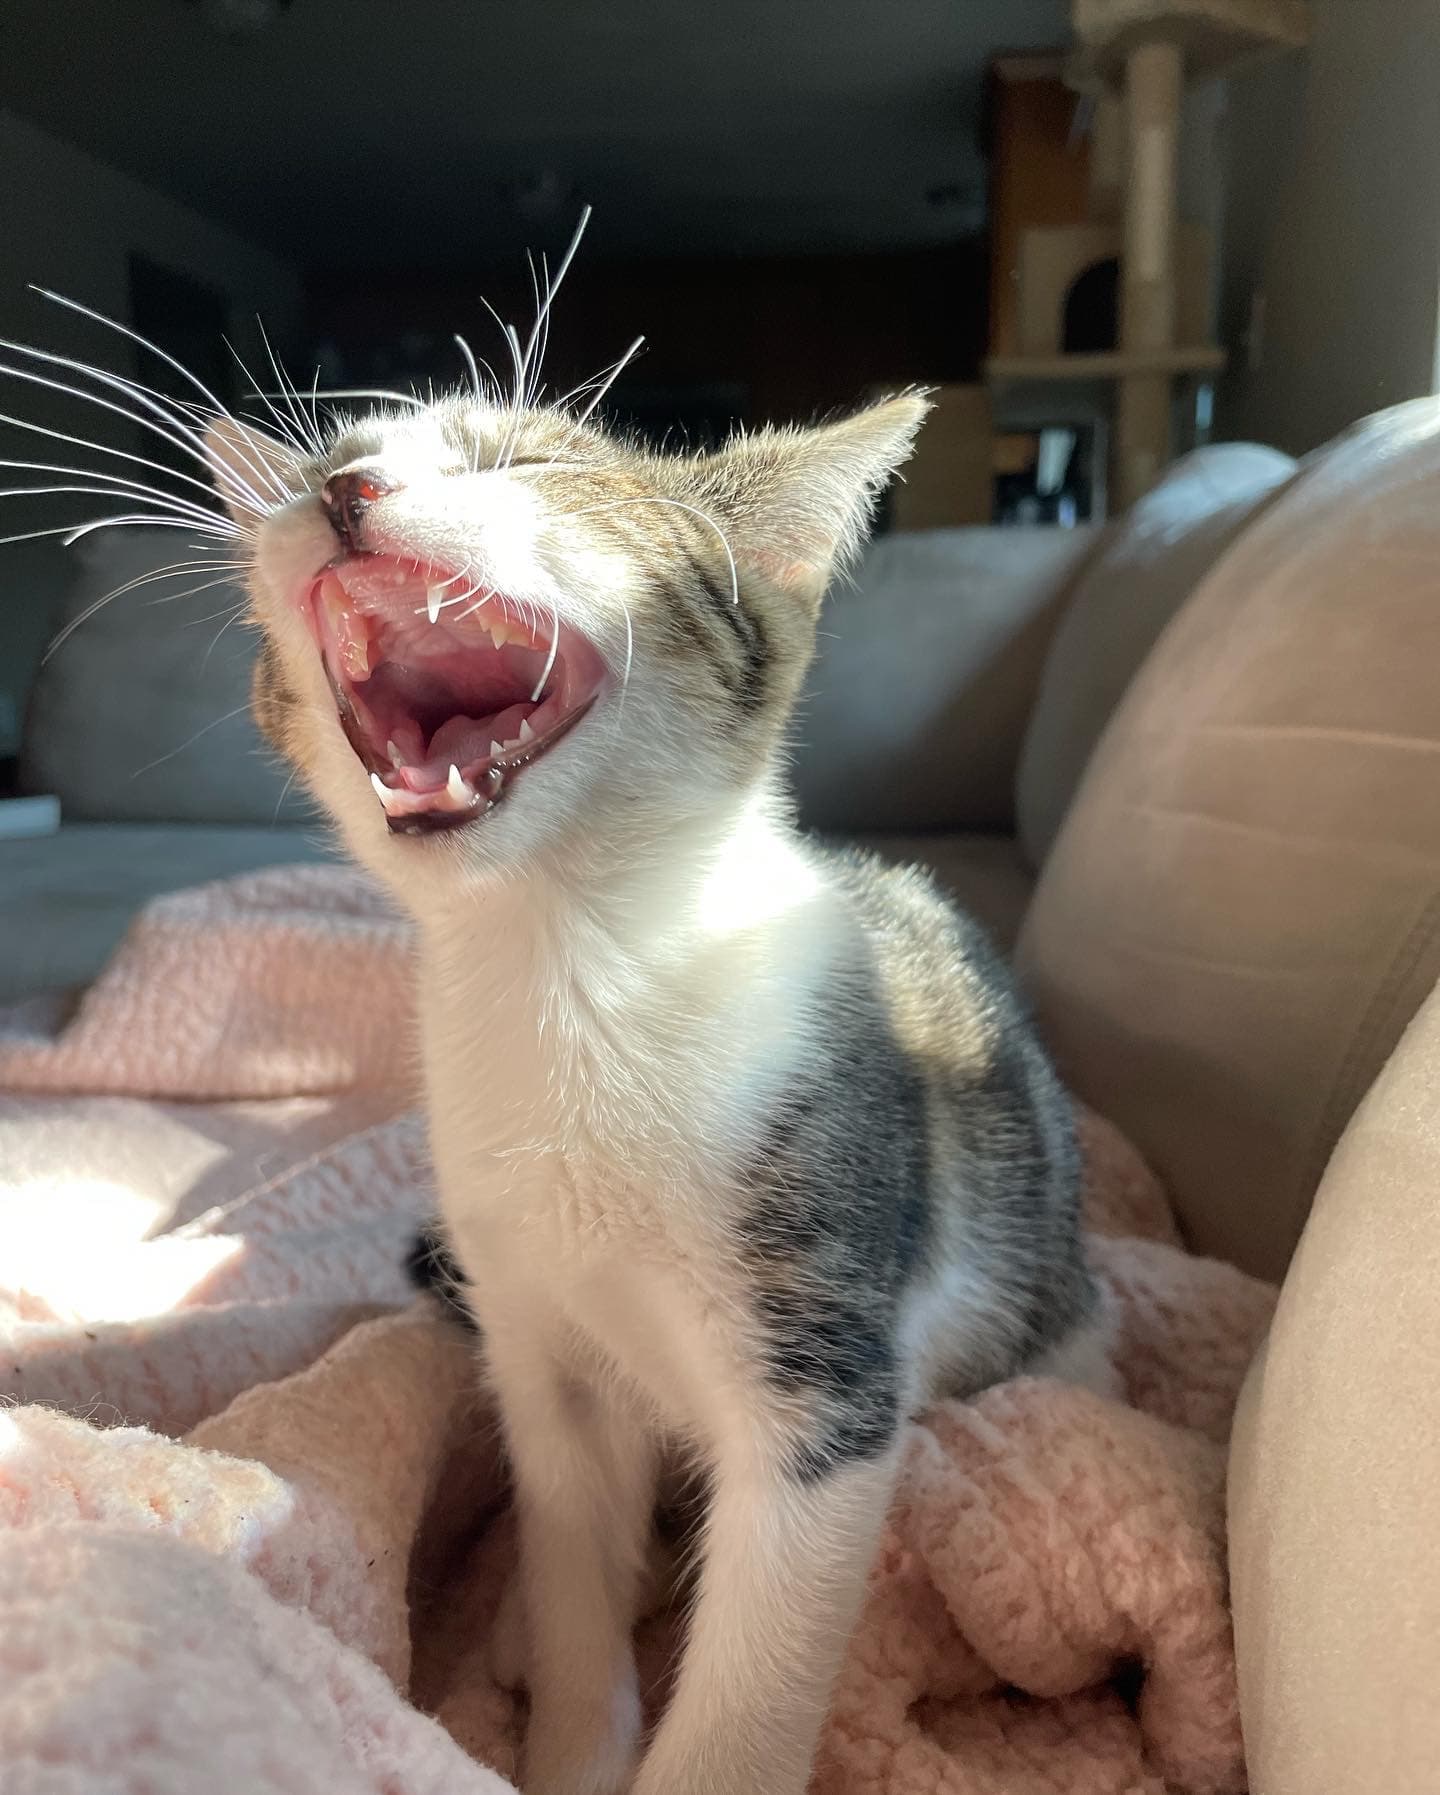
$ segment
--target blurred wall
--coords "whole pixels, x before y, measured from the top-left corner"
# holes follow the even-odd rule
[[[629,387],[654,392],[706,387],[741,389],[746,423],[788,420],[855,404],[873,386],[917,381],[963,381],[975,378],[985,343],[985,251],[977,240],[941,250],[850,256],[608,262],[579,255],[554,309],[546,367],[552,391],[562,391],[612,362],[639,333],[646,335],[645,351],[625,377]],[[524,263],[513,261],[460,274],[401,271],[387,277],[318,272],[310,282],[310,318],[316,341],[334,340],[348,367],[384,368],[372,357],[392,355],[410,332],[442,337],[447,361],[441,377],[458,382],[463,371],[448,339],[458,329],[501,376],[507,365],[497,326],[478,301],[480,293],[525,333],[535,305]]]
[[[148,375],[128,342],[53,306],[27,290],[29,283],[48,286],[125,323],[130,315],[129,258],[135,251],[168,268],[198,278],[225,295],[235,344],[252,362],[257,346],[253,314],[259,310],[277,341],[291,340],[301,313],[301,286],[295,270],[195,213],[7,113],[0,112],[0,336],[88,359],[124,375]],[[64,552],[52,540],[0,546],[0,755],[13,751],[12,731],[38,658],[51,632],[55,601],[64,579]],[[104,412],[7,377],[0,385],[0,411],[144,454],[143,433]],[[97,509],[80,496],[0,504],[0,536],[83,518]],[[93,466],[106,458],[0,425],[0,457]],[[0,486],[53,483],[64,476],[29,475],[6,468]],[[144,478],[147,471],[115,462],[117,472]]]
[[[1220,434],[1264,440],[1294,453],[1306,452],[1371,411],[1435,390],[1440,293],[1440,6],[1432,0],[1309,0],[1314,38],[1308,50],[1236,76],[1230,83],[1222,327],[1234,361],[1216,396]]]

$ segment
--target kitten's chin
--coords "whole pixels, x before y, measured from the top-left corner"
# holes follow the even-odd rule
[[[611,679],[601,655],[579,632],[487,588],[387,555],[359,554],[330,564],[302,593],[301,609],[320,654],[346,740],[367,772],[390,834],[411,837],[466,828],[493,814],[530,766],[555,749],[606,691]]]

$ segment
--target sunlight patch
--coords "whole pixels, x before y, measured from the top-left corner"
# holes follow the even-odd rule
[[[823,888],[816,869],[788,843],[776,839],[765,827],[743,827],[721,862],[706,879],[700,895],[700,924],[706,934],[719,938],[753,928],[813,901]]]
[[[218,1268],[244,1252],[243,1236],[144,1238],[163,1207],[125,1185],[98,1177],[54,1177],[27,1180],[20,1194],[25,1200],[8,1204],[0,1239],[0,1259],[5,1287],[18,1295],[21,1313],[33,1320],[134,1321],[175,1309]]]

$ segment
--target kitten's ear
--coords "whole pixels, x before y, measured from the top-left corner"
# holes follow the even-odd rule
[[[253,526],[257,518],[305,490],[300,477],[300,458],[290,446],[237,419],[226,417],[212,422],[205,434],[206,459],[221,497],[234,520],[243,526]]]
[[[721,521],[738,562],[818,602],[834,571],[848,561],[863,542],[876,499],[898,467],[906,460],[932,400],[918,389],[881,402],[840,421],[809,428],[762,429],[693,462],[700,499]]]

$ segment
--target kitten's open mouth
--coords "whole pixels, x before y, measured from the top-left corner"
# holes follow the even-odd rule
[[[598,652],[575,632],[492,592],[477,589],[465,578],[446,579],[388,555],[352,555],[324,570],[309,589],[306,613],[325,665],[345,735],[370,776],[392,832],[417,833],[453,828],[483,817],[500,801],[521,771],[552,748],[587,711],[606,683],[606,669]]]

